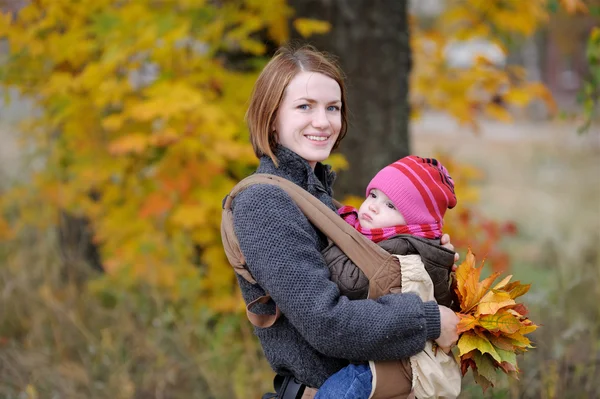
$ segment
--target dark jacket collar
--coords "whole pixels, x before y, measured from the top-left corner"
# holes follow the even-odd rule
[[[297,154],[285,147],[278,145],[273,154],[277,157],[279,164],[277,168],[269,156],[262,156],[260,159],[260,164],[256,172],[259,173],[267,173],[277,175],[285,178],[306,189],[310,186],[314,186],[321,187],[326,190],[329,195],[332,195],[332,185],[335,179],[335,173],[331,168],[331,166],[317,163],[314,170],[314,172],[309,163]]]

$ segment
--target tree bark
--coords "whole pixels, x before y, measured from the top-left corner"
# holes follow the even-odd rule
[[[293,33],[293,40],[313,44],[317,49],[327,51],[338,57],[347,78],[349,115],[350,121],[348,133],[339,148],[350,163],[350,169],[340,173],[335,186],[337,199],[349,194],[362,196],[369,181],[380,169],[400,158],[409,154],[409,144],[408,124],[409,120],[408,83],[411,61],[407,15],[407,0],[290,0],[289,4],[296,10],[295,17],[320,19],[330,22],[332,27],[328,34],[311,36],[308,40],[300,38],[297,33]]]

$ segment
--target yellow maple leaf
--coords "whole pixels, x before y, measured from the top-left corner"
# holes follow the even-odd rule
[[[495,290],[491,290],[493,291],[489,291],[482,297],[477,306],[476,315],[492,315],[502,308],[512,305],[516,304],[514,300],[510,296],[508,293]]]
[[[495,348],[490,341],[485,338],[478,335],[472,332],[464,332],[461,336],[457,344],[459,350],[459,354],[462,355],[472,351],[477,350],[482,353],[487,353],[491,355],[494,360],[501,362],[502,360],[500,356],[497,352]]]
[[[519,331],[522,326],[518,319],[517,319],[511,314],[507,312],[497,312],[499,313],[482,316],[478,321],[478,324],[488,330],[493,332],[498,331],[511,334]],[[477,320],[474,316],[473,319]]]

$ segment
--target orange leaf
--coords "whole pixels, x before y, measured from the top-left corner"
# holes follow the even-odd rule
[[[465,331],[470,330],[474,328],[479,325],[478,320],[477,318],[471,315],[467,315],[459,313],[456,315],[459,316],[460,320],[457,326],[457,333],[460,334]]]
[[[467,291],[464,285],[464,281],[466,281],[469,275],[471,269],[475,267],[475,257],[469,248],[469,250],[464,261],[459,265],[456,271],[457,288],[456,292],[459,297],[461,304],[465,301],[467,295]]]

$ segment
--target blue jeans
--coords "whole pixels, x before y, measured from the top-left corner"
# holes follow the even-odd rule
[[[328,378],[325,382],[319,389],[314,399],[368,399],[371,393],[372,385],[372,374],[368,364],[361,364],[357,365],[352,364],[342,369]]]

